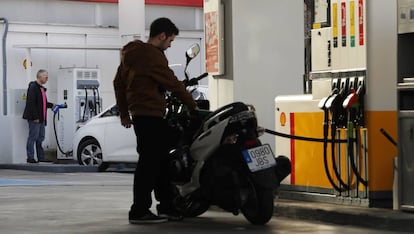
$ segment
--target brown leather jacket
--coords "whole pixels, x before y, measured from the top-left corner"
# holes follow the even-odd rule
[[[138,40],[129,43],[122,48],[121,63],[119,66],[113,82],[117,104],[122,118],[128,116],[128,111],[133,115],[140,115],[160,117],[164,115],[166,109],[165,92],[166,90],[170,91],[185,104],[191,110],[195,108],[196,104],[190,93],[186,89],[182,82],[177,79],[173,72],[168,66],[168,61],[163,51],[150,44]]]

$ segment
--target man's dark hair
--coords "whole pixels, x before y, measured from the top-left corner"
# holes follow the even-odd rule
[[[171,20],[167,18],[158,18],[151,23],[150,30],[150,38],[154,37],[164,32],[165,33],[167,37],[169,37],[173,35],[177,35],[179,34],[179,30]]]

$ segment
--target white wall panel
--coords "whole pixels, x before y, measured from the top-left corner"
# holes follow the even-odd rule
[[[249,0],[237,0],[232,2],[233,6],[233,48],[234,70],[234,101],[239,100],[256,105],[260,125],[270,129],[274,129],[274,98],[279,95],[292,94],[303,94],[304,56],[304,16],[303,1],[280,0],[276,1],[270,0],[253,1]],[[274,137],[267,134],[263,138],[267,142],[274,144]]]
[[[368,75],[367,88],[367,109],[372,111],[376,110],[391,111],[397,109],[397,96],[396,92],[397,70],[397,5],[396,1],[383,0],[367,1],[366,7],[367,11],[367,71]]]

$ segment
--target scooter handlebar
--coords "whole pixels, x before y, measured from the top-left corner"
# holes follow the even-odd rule
[[[208,73],[204,73],[199,76],[188,80],[184,80],[184,84],[186,87],[189,86],[193,86],[198,84],[198,81],[208,76]]]
[[[202,74],[196,78],[194,79],[200,80],[208,76],[208,73],[207,72]]]

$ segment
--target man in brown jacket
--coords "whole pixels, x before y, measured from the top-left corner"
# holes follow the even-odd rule
[[[134,126],[134,130],[137,137],[137,150],[139,154],[139,158],[134,176],[133,195],[133,203],[129,212],[129,222],[133,224],[152,223],[160,223],[168,220],[179,220],[183,217],[173,209],[172,202],[173,196],[167,173],[167,159],[169,147],[169,131],[166,120],[163,118],[166,108],[165,91],[170,91],[192,110],[197,108],[196,104],[191,95],[186,89],[182,82],[178,80],[169,66],[164,51],[170,47],[172,42],[179,33],[178,28],[167,18],[160,18],[151,23],[150,30],[150,36],[147,43],[140,41],[132,41],[123,47],[121,62],[114,80],[114,86],[117,104],[119,108],[122,125],[127,128]],[[151,193],[154,189],[156,198],[160,203],[157,207],[158,215],[154,214],[149,210],[152,204]]]

